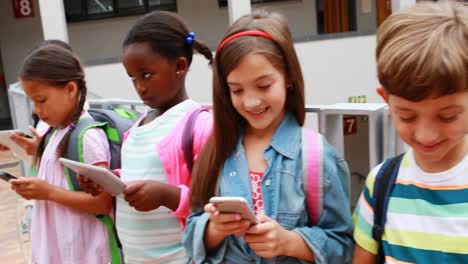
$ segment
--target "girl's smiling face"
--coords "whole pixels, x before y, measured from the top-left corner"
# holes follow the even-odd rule
[[[246,54],[241,60],[238,66],[229,73],[226,80],[230,91],[232,104],[236,110],[248,123],[247,130],[259,131],[272,135],[281,122],[285,114],[286,92],[286,80],[283,73],[274,67],[267,58],[263,55],[255,53]]]

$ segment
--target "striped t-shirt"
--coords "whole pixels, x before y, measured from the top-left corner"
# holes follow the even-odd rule
[[[460,162],[449,170],[438,173],[426,173],[415,162],[413,153],[410,149],[404,157],[397,177],[395,187],[389,200],[387,215],[387,221],[384,228],[383,245],[386,263],[468,263],[468,155]],[[378,244],[372,237],[373,215],[374,200],[372,199],[375,177],[380,165],[368,175],[365,187],[357,206],[353,218],[355,225],[354,237],[358,245],[373,254],[377,254]]]
[[[167,208],[162,206],[155,210],[148,212],[137,211],[121,198],[117,198],[116,226],[123,247],[126,263],[187,263],[188,258],[181,243],[183,230],[178,218]],[[191,109],[196,102],[187,100],[170,109],[149,123],[135,128],[129,134],[122,148],[122,168],[121,177],[123,181],[152,180],[168,183],[157,149],[157,144],[170,133],[183,118],[187,111]]]

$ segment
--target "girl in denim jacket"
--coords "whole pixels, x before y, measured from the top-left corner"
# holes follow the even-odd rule
[[[330,145],[325,144],[321,154],[324,158],[323,167],[323,210],[317,225],[312,226],[309,222],[304,191],[302,184],[302,169],[301,128],[304,122],[305,112],[303,78],[287,22],[280,14],[257,11],[239,19],[231,26],[217,50],[214,65],[213,97],[214,101],[214,130],[200,154],[203,158],[198,160],[194,168],[191,195],[192,212],[187,221],[187,227],[182,241],[196,263],[350,263],[353,248],[351,217],[349,207],[349,192],[348,173],[345,161],[338,157]],[[252,226],[238,214],[220,213],[208,200],[214,196],[233,196],[245,198],[256,213],[259,223]]]

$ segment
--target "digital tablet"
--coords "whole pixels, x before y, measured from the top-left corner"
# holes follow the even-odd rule
[[[26,161],[30,163],[32,160],[32,156],[27,154],[27,152],[19,145],[14,141],[11,139],[11,135],[15,133],[18,134],[26,136],[28,135],[19,130],[3,130],[1,131],[0,132],[0,144],[5,146],[9,148],[12,154],[17,158]]]
[[[102,187],[105,191],[112,194],[117,195],[121,194],[126,185],[121,181],[119,177],[115,175],[112,171],[102,167],[89,164],[83,163],[68,159],[64,158],[60,158],[59,160],[62,164],[76,172],[76,173],[86,177]]]
[[[247,201],[242,197],[213,197],[208,201],[211,203],[217,208],[220,213],[226,213],[239,214],[243,220],[249,220],[253,224],[257,224],[257,219],[255,215],[249,207]]]

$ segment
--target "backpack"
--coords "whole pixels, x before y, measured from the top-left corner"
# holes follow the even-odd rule
[[[382,238],[386,221],[386,215],[389,199],[393,190],[400,166],[404,153],[397,156],[386,160],[379,170],[375,179],[373,192],[374,208],[374,219],[372,231],[372,236],[379,244],[378,253],[376,257],[376,263],[380,264],[385,262],[383,249]]]
[[[194,159],[193,154],[193,130],[196,120],[198,116],[201,112],[207,112],[210,110],[206,107],[201,107],[191,113],[186,122],[182,133],[182,149],[187,168],[191,173],[194,164],[193,159]]]
[[[139,113],[131,110],[115,108],[117,109],[89,109],[88,112],[91,117],[84,117],[79,120],[75,128],[71,133],[65,157],[74,161],[84,162],[83,155],[83,137],[86,131],[92,128],[101,128],[105,131],[109,144],[111,157],[109,165],[110,169],[115,169],[120,168],[121,161],[120,157],[120,153],[123,139],[123,135],[133,124],[137,120]],[[107,215],[95,215],[103,224],[108,232],[110,255],[112,264],[118,264],[123,263],[122,248],[116,231],[114,221]],[[83,190],[80,186],[75,172],[64,166],[65,174],[70,190],[79,191]],[[115,199],[113,199],[113,206],[115,209]]]
[[[303,127],[301,130],[302,141],[301,139],[302,149],[302,154],[303,188],[306,198],[306,205],[309,218],[309,223],[312,225],[317,225],[320,219],[323,207],[323,150],[325,142],[322,135],[308,128]],[[342,184],[350,179],[341,178],[340,180]],[[349,189],[347,193],[349,196]]]

